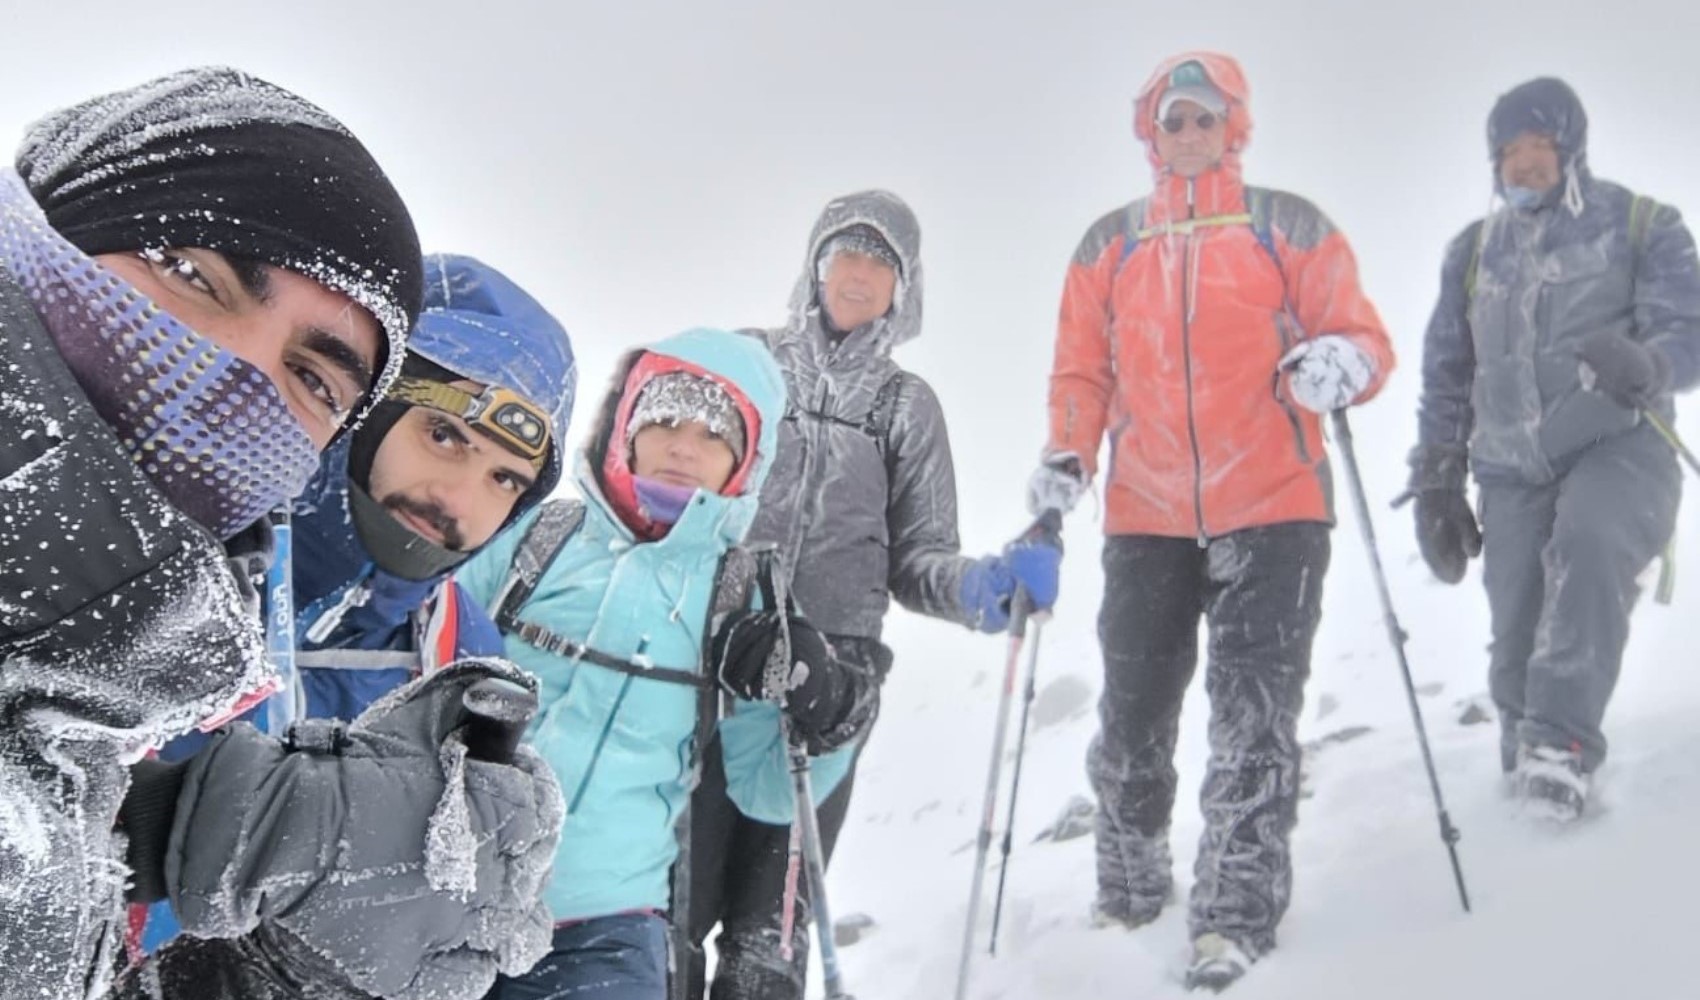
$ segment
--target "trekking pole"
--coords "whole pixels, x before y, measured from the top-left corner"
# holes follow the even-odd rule
[[[1700,476],[1700,461],[1687,447],[1671,425],[1651,409],[1645,408],[1640,411],[1642,416],[1669,444],[1691,471]]]
[[[788,867],[783,899],[781,956],[789,963],[794,952],[792,944],[797,896],[799,866],[805,874],[823,969],[823,979],[828,1000],[854,1000],[845,987],[833,937],[834,929],[826,894],[824,853],[812,791],[809,756],[803,741],[794,734],[780,697],[772,699],[780,706],[781,735],[786,744],[793,794],[794,817],[788,853]],[[788,676],[791,662],[789,620],[791,606],[784,582],[774,570],[774,553],[769,549],[758,555],[758,582],[765,604],[778,611],[779,635],[774,650],[778,675]]]
[[[804,746],[791,734],[789,723],[785,722],[783,727],[788,746],[796,815],[796,825],[800,832],[802,856],[821,959],[823,978],[828,1000],[853,1000],[845,986],[837,955],[834,928],[826,891],[824,854],[812,792],[808,755]],[[790,885],[788,894],[794,896],[794,885]]]
[[[1036,697],[1036,671],[1043,627],[1050,615],[1039,614],[1032,617],[1033,630],[1025,674],[1022,705],[1005,830],[1002,841],[1000,871],[994,902],[989,954],[995,956],[1001,919],[1001,911],[1013,841],[1013,833],[1031,706]],[[1047,510],[1023,536],[1023,540],[1043,541],[1061,551],[1062,545],[1060,534],[1061,514],[1054,510]]]
[[[991,842],[1002,761],[1020,657],[1025,641],[1031,605],[1026,589],[1018,585],[1012,601],[1004,675],[995,722],[994,739],[980,826],[977,837],[975,860],[959,965],[955,999],[965,1000],[973,949],[974,928],[983,892],[985,868]],[[1040,522],[1060,527],[1060,514],[1048,511]]]
[[[994,738],[980,826],[976,843],[976,851],[955,994],[956,1000],[965,1000],[973,948],[974,929],[983,889],[984,874],[992,833],[1000,771],[1014,687],[1029,614],[1028,599],[1024,589],[1018,586],[1012,605],[1004,677],[995,723]]]
[[[1355,456],[1352,435],[1345,409],[1336,409],[1331,414],[1356,513],[1369,556],[1387,630],[1396,654],[1439,820],[1441,837],[1447,849],[1463,909],[1467,913],[1472,910],[1456,846],[1461,834],[1452,823],[1444,802],[1405,648],[1407,636],[1397,619],[1379,554],[1364,487]]]

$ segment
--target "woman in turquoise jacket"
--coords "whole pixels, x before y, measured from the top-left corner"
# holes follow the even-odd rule
[[[557,922],[554,951],[526,976],[498,981],[492,999],[659,1000],[665,996],[670,870],[680,850],[675,831],[696,779],[693,745],[707,689],[717,684],[734,696],[719,723],[732,797],[741,810],[766,822],[789,823],[793,805],[779,705],[814,750],[833,745],[858,730],[865,703],[853,672],[836,669],[824,639],[801,617],[789,617],[793,661],[808,664],[776,686],[765,668],[778,626],[775,614],[753,609],[725,617],[705,665],[705,633],[721,558],[746,535],[776,446],[786,395],[780,370],[760,339],[699,328],[635,352],[620,365],[590,444],[577,460],[575,476],[583,505],[565,518],[570,532],[518,608],[502,607],[520,546],[532,546],[532,526],[544,512],[533,512],[459,571],[457,581],[498,620],[511,658],[541,679],[540,708],[528,737],[560,778],[569,809],[546,900]],[[849,746],[820,757],[813,768],[816,799],[834,789],[849,765]]]

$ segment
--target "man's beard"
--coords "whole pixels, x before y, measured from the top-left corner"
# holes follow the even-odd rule
[[[457,552],[465,551],[465,540],[459,528],[458,522],[434,503],[416,501],[401,493],[394,493],[382,499],[381,503],[388,511],[406,513],[425,521],[442,535],[441,547]]]

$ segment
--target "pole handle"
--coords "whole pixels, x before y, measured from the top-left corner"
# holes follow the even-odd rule
[[[535,694],[525,686],[503,678],[487,677],[467,687],[461,699],[466,715],[465,745],[470,758],[491,763],[510,764],[527,727],[538,707],[538,700]]]

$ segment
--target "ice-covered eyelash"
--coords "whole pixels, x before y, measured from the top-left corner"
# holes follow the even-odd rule
[[[179,276],[185,278],[191,278],[199,275],[199,268],[188,258],[168,254],[161,248],[145,248],[138,253],[143,259],[154,265],[168,268]]]

